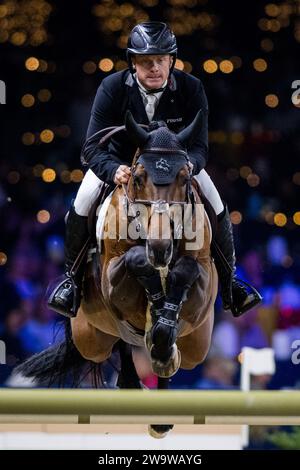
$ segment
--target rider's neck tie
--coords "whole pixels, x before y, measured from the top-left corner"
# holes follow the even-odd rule
[[[145,109],[150,123],[152,121],[154,114],[160,98],[166,85],[167,85],[167,81],[163,84],[162,89],[162,91],[156,92],[157,93],[152,93],[145,89],[138,79],[139,78],[136,78],[143,100],[145,107]]]

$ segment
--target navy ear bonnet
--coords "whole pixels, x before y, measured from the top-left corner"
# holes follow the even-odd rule
[[[176,134],[169,130],[167,126],[162,126],[149,133],[149,137],[136,163],[141,163],[155,185],[164,185],[171,184],[175,179],[178,173],[188,162],[188,157],[186,152],[178,140]]]

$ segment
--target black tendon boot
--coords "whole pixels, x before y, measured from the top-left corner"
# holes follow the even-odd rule
[[[178,321],[183,302],[187,301],[187,295],[191,287],[201,274],[201,267],[197,261],[190,256],[181,256],[176,262],[173,268],[169,273],[167,278],[166,295],[166,299],[162,308],[157,322],[152,331],[152,339],[153,347],[151,354],[154,359],[160,359],[164,361],[171,353],[172,346],[176,340],[178,329]]]
[[[236,262],[234,244],[233,231],[229,213],[226,205],[224,210],[218,217],[218,227],[216,235],[212,245],[212,251],[219,278],[221,290],[221,294],[224,310],[230,309],[235,317],[238,317],[258,304],[262,299],[259,293],[251,286],[236,278],[236,269],[235,264]]]
[[[88,227],[87,222],[88,218],[77,214],[72,204],[68,215],[66,225],[65,248],[65,273],[48,288],[48,292],[51,290],[48,300],[48,306],[53,310],[65,316],[70,317],[75,317],[80,304],[81,300],[82,282],[85,268],[86,255],[82,256],[80,264],[76,263],[76,269],[73,265],[79,254],[82,250],[85,254],[88,241]]]

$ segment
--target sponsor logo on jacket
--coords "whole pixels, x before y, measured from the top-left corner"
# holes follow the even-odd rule
[[[183,117],[179,117],[177,118],[170,118],[166,119],[166,122],[171,124],[174,123],[181,122],[183,121]]]

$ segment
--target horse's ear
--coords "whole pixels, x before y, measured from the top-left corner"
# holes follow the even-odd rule
[[[180,143],[185,147],[190,147],[200,133],[203,123],[203,111],[204,110],[200,109],[197,114],[192,123],[176,135]]]
[[[137,124],[133,117],[131,112],[128,109],[125,116],[125,127],[130,137],[136,143],[138,147],[142,148],[148,139],[149,138],[149,134],[141,127]]]

